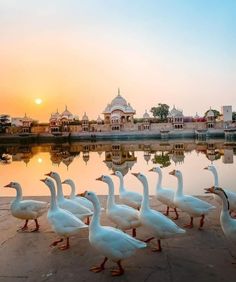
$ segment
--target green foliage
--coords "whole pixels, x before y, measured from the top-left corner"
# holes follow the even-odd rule
[[[153,160],[152,158],[152,162],[155,164],[159,164],[163,166],[161,167],[167,167],[171,165],[170,158],[168,154],[163,152],[161,152],[161,155],[157,154],[155,154]]]
[[[213,109],[210,110],[212,111],[213,111],[215,119],[216,118],[219,116],[220,116],[220,112],[217,110]],[[208,112],[211,111],[209,110],[205,112],[204,117],[206,117]]]
[[[232,115],[232,119],[235,123],[236,119],[236,112],[233,112]]]
[[[166,104],[158,103],[158,106],[156,107],[152,107],[150,111],[150,113],[151,111],[154,117],[158,117],[161,121],[165,121],[167,118],[169,111],[169,106]]]

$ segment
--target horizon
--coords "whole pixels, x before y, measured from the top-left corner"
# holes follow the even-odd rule
[[[236,110],[235,95],[236,83],[234,78],[236,71],[235,67],[236,57],[235,47],[236,43],[236,19],[234,15],[236,11],[236,2],[232,0],[225,1],[215,0],[184,1],[164,0],[109,1],[102,0],[74,1],[41,1],[39,6],[37,1],[27,0],[20,1],[12,0],[0,0],[0,34],[0,59],[1,63],[0,74],[0,114],[8,114],[14,117],[23,117],[25,113],[29,116],[41,122],[47,122],[51,114],[57,110],[61,113],[66,106],[75,115],[82,116],[85,111],[91,120],[95,120],[117,94],[117,87],[121,88],[121,94],[136,111],[136,116],[140,117],[159,103],[164,103],[182,110],[185,116],[194,116],[197,112],[201,117],[210,108],[221,111],[222,105],[232,105],[232,109]]]

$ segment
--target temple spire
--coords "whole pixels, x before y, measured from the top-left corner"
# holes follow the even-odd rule
[[[120,96],[120,88],[118,88],[118,96]]]

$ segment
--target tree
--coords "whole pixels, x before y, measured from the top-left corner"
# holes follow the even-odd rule
[[[170,158],[168,154],[163,152],[160,153],[162,154],[155,154],[153,159],[152,160],[153,163],[155,164],[159,164],[163,167],[167,167],[171,165]]]
[[[233,112],[232,115],[232,119],[235,123],[236,119],[236,112]]]
[[[166,104],[158,103],[158,106],[156,107],[152,107],[150,111],[150,113],[151,111],[154,117],[159,117],[161,121],[162,121],[166,120],[169,112],[169,106]]]
[[[204,115],[204,117],[206,117],[208,112],[211,110],[211,111],[213,111],[215,119],[216,118],[219,116],[220,116],[220,112],[219,111],[214,109],[210,109],[210,110],[206,111]]]

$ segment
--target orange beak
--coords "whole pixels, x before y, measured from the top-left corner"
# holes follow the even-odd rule
[[[171,175],[175,175],[175,170],[172,171],[168,173]]]
[[[149,172],[153,172],[154,170],[154,168],[151,168],[149,171]]]
[[[47,173],[44,175],[51,177],[52,172],[48,173]]]
[[[139,173],[130,173],[136,177],[138,177]]]
[[[2,187],[10,187],[11,189],[11,181],[10,183]]]
[[[208,170],[208,167],[204,167],[205,170]]]
[[[111,175],[115,175],[114,171],[112,174],[111,172]]]
[[[87,192],[88,191],[83,191],[85,192],[75,195],[78,196],[85,197],[85,196]]]
[[[45,183],[46,179],[47,178],[43,179],[41,179],[39,180]]]
[[[204,193],[215,193],[214,190],[214,186],[213,186],[209,188],[205,188],[203,189],[207,192]]]
[[[96,180],[100,181],[104,181],[102,179],[103,176],[99,176],[101,177],[96,178]]]

